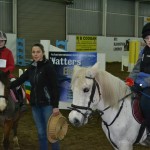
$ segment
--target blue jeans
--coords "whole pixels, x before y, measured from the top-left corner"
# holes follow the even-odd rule
[[[40,150],[48,150],[48,142],[46,129],[47,127],[47,123],[49,118],[52,113],[53,108],[51,107],[53,106],[42,106],[44,107],[36,106],[32,106],[32,110],[33,118],[35,122],[37,128],[39,141],[40,146]],[[51,144],[52,148],[52,150],[60,150],[60,146],[58,141],[56,142]]]

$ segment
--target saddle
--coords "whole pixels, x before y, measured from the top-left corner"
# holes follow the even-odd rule
[[[133,95],[131,103],[132,107],[132,113],[135,119],[139,124],[143,124],[144,123],[144,119],[140,106],[140,99],[141,95],[136,93],[133,94],[135,95]]]

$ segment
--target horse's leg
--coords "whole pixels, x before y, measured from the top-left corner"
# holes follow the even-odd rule
[[[13,146],[15,150],[21,149],[20,148],[17,135],[18,123],[20,119],[21,115],[22,116],[19,110],[16,114],[14,123],[13,124],[13,142],[14,146]]]
[[[120,141],[119,144],[118,149],[121,150],[133,150],[133,148],[132,144],[127,141]]]
[[[4,137],[4,133],[2,136],[1,145],[2,147],[3,145]]]
[[[9,140],[10,132],[12,128],[13,124],[13,121],[11,120],[5,120],[4,125],[4,133],[3,144],[4,150],[9,150],[10,141]]]
[[[18,122],[15,122],[13,126],[13,133],[14,131],[13,139],[14,149],[20,149],[20,148],[17,135]]]

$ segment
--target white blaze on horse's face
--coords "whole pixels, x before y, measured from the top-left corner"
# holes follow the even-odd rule
[[[83,106],[88,107],[89,99],[91,93],[90,91],[92,83],[92,80],[88,80],[87,78],[81,87],[78,86],[78,83],[79,85],[78,81],[75,81],[73,91],[73,104],[79,106]],[[77,111],[73,111],[69,114],[69,118],[70,122],[76,126],[80,126],[86,124],[88,121],[88,117],[90,115],[91,111],[87,110],[83,110],[85,109],[81,110],[80,110],[83,114],[82,114]],[[82,115],[85,114],[87,115],[87,117],[85,117]]]
[[[6,99],[4,97],[0,97],[0,111],[4,111],[7,105],[6,103]],[[2,83],[1,81],[0,83],[0,87],[1,91],[0,89],[0,95],[4,96],[4,90],[5,88],[3,84]]]
[[[75,67],[74,70],[72,81],[73,100],[73,105],[81,107],[88,107],[93,110],[97,105],[98,101],[99,103],[99,98],[100,98],[98,94],[94,94],[94,96],[91,103],[90,102],[91,92],[92,94],[92,89],[94,81],[93,79],[95,78],[95,74],[93,74],[94,70],[90,71],[86,68],[87,69],[82,69],[82,68],[78,66],[79,67]],[[80,126],[85,124],[88,122],[88,118],[92,111],[90,110],[85,109],[81,109],[77,107],[77,109],[71,111],[69,115],[69,121],[75,126]],[[96,87],[95,92],[98,92],[97,88]],[[89,69],[93,69],[93,67]],[[89,103],[91,104],[89,106]],[[86,78],[89,77],[91,78]]]

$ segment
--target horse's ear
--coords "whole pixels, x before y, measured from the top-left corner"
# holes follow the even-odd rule
[[[81,67],[77,65],[75,65],[73,69],[73,73],[77,72]]]
[[[99,69],[99,62],[98,62],[96,63],[92,66],[92,67],[87,70],[86,75],[86,76],[91,78],[95,78],[96,75]]]
[[[100,68],[100,62],[96,62],[92,67],[92,69],[97,70]]]

